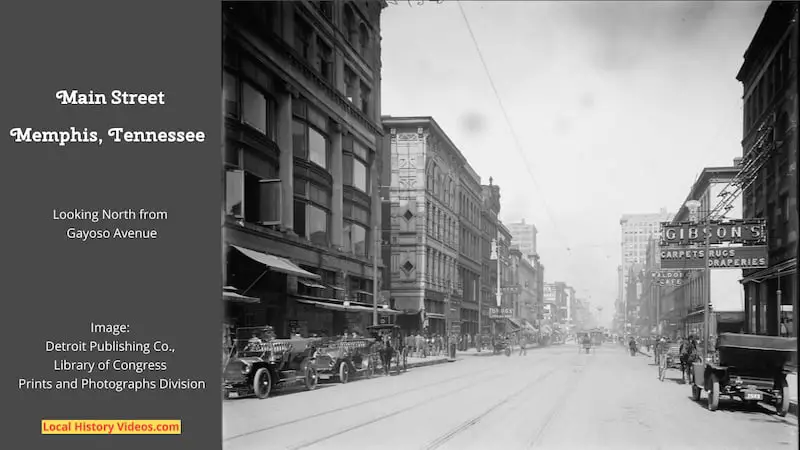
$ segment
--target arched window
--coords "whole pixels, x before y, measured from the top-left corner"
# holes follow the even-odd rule
[[[356,24],[355,15],[351,5],[347,4],[344,7],[344,32],[346,37],[349,42],[353,43],[356,35]]]
[[[361,23],[359,27],[359,48],[362,55],[366,57],[368,55],[370,44],[370,38],[369,33],[365,24]]]
[[[428,166],[426,180],[426,189],[430,192],[434,192],[434,188],[435,178],[434,179],[435,164],[431,163]]]

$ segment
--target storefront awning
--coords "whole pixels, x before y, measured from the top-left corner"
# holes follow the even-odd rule
[[[261,301],[259,298],[245,296],[234,292],[223,291],[223,295],[222,296],[223,300],[227,301],[245,303],[257,303]]]
[[[298,280],[298,283],[303,285],[309,288],[326,289],[330,288],[329,287],[324,285],[308,281]]]
[[[445,315],[444,314],[434,313],[426,313],[426,318],[433,319],[445,319]]]
[[[525,329],[530,330],[528,331],[538,332],[538,329],[526,321],[524,325],[525,325]]]
[[[517,329],[521,329],[522,327],[521,323],[516,319],[512,318],[507,318],[508,322],[512,325],[512,327]]]
[[[792,259],[779,263],[773,266],[759,271],[751,275],[740,280],[740,283],[744,283],[753,282],[758,283],[796,272],[797,268],[797,258],[792,258]]]
[[[272,255],[232,245],[233,249],[234,248],[244,255],[253,260],[262,264],[268,268],[274,271],[296,276],[318,280],[320,276],[304,270],[287,259]]]
[[[371,313],[375,310],[371,307],[350,304],[346,307],[343,302],[329,302],[313,300],[301,298],[296,298],[294,299],[300,303],[306,304],[325,309],[348,312],[367,312]],[[402,314],[402,312],[388,308],[379,307],[377,308],[378,314],[391,315],[395,315]]]

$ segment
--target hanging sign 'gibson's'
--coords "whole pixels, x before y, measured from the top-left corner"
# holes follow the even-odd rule
[[[678,223],[662,222],[661,227],[661,246],[696,244],[705,243],[708,237],[708,244],[733,243],[760,244],[766,243],[766,219],[752,219],[734,220],[722,222],[712,222],[708,225],[686,222]]]

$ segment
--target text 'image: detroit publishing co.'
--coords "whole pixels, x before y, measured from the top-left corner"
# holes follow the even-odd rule
[[[365,447],[407,449],[652,448],[777,449],[798,444],[797,401],[797,82],[798,2],[493,2],[375,1],[222,2],[223,226],[224,329],[222,335],[223,446],[227,450],[272,448],[329,449]]]

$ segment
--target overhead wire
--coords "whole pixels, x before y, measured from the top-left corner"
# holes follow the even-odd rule
[[[534,186],[539,193],[546,214],[554,227],[554,233],[561,241],[564,244],[567,251],[571,256],[571,247],[568,242],[558,231],[558,226],[546,200],[544,196],[544,191],[540,188],[532,171],[529,162],[518,137],[511,122],[509,115],[501,98],[495,83],[471,26],[460,0],[457,0],[458,6],[479,58],[506,123],[510,131],[511,136],[515,144],[514,148],[519,153],[523,160],[525,168]]]

